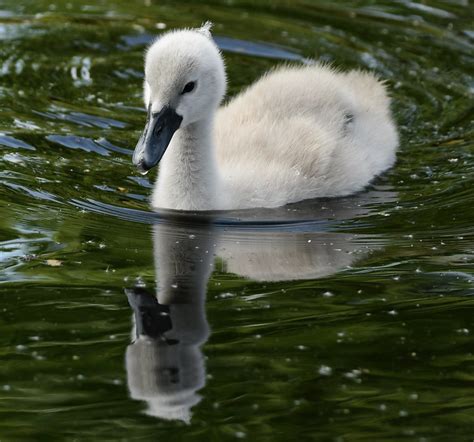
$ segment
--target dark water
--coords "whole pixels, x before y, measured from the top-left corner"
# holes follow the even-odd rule
[[[474,53],[473,6],[466,0],[437,2],[309,1],[144,1],[53,2],[0,1],[0,440],[224,440],[277,441],[302,440],[402,440],[425,441],[474,439],[474,244],[473,139]],[[215,21],[215,37],[226,54],[231,96],[281,60],[329,60],[344,68],[369,67],[388,79],[402,140],[397,166],[359,196],[342,200],[308,202],[276,210],[221,213],[209,218],[149,213],[147,201],[153,177],[139,177],[131,165],[131,153],[144,122],[141,93],[143,51],[147,43],[165,27],[195,26],[208,19]],[[135,340],[136,330],[149,339]]]

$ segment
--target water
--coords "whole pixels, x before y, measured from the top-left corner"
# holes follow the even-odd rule
[[[474,95],[472,5],[465,1],[419,3],[356,1],[327,2],[295,1],[226,2],[26,1],[0,3],[0,355],[0,436],[2,440],[159,440],[383,440],[470,440],[474,436],[473,337],[474,288],[473,99]],[[141,100],[143,49],[162,28],[197,25],[209,19],[215,22],[215,37],[227,56],[231,96],[281,60],[304,61],[310,57],[333,62],[344,68],[369,67],[388,80],[402,140],[397,166],[359,196],[341,200],[308,202],[279,209],[221,213],[210,216],[178,216],[149,212],[147,200],[155,174],[140,177],[131,165],[131,153],[146,119]],[[137,330],[148,338],[134,342]]]

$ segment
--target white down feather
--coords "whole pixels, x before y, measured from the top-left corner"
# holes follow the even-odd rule
[[[153,207],[183,210],[241,209],[255,207],[276,207],[310,198],[343,196],[360,191],[376,176],[394,165],[399,138],[390,111],[390,101],[383,83],[372,73],[359,71],[341,72],[324,64],[281,66],[268,73],[222,107],[218,107],[225,93],[225,71],[222,56],[209,34],[209,27],[199,29],[168,32],[148,49],[145,66],[145,104],[157,113],[164,105],[172,106],[183,119],[161,161],[158,179],[153,192],[152,203]],[[182,94],[182,87],[191,80],[198,85],[190,94]]]

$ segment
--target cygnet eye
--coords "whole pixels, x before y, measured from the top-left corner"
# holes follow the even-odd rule
[[[181,95],[191,92],[195,87],[195,82],[193,81],[189,82],[188,82],[183,89],[183,92],[182,90]]]

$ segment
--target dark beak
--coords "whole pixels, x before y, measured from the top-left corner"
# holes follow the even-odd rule
[[[163,107],[161,111],[153,113],[150,105],[145,128],[138,142],[133,155],[133,163],[141,173],[145,173],[150,169],[158,164],[165,152],[174,134],[179,127],[182,121],[182,117],[175,112],[176,111],[168,106]]]

